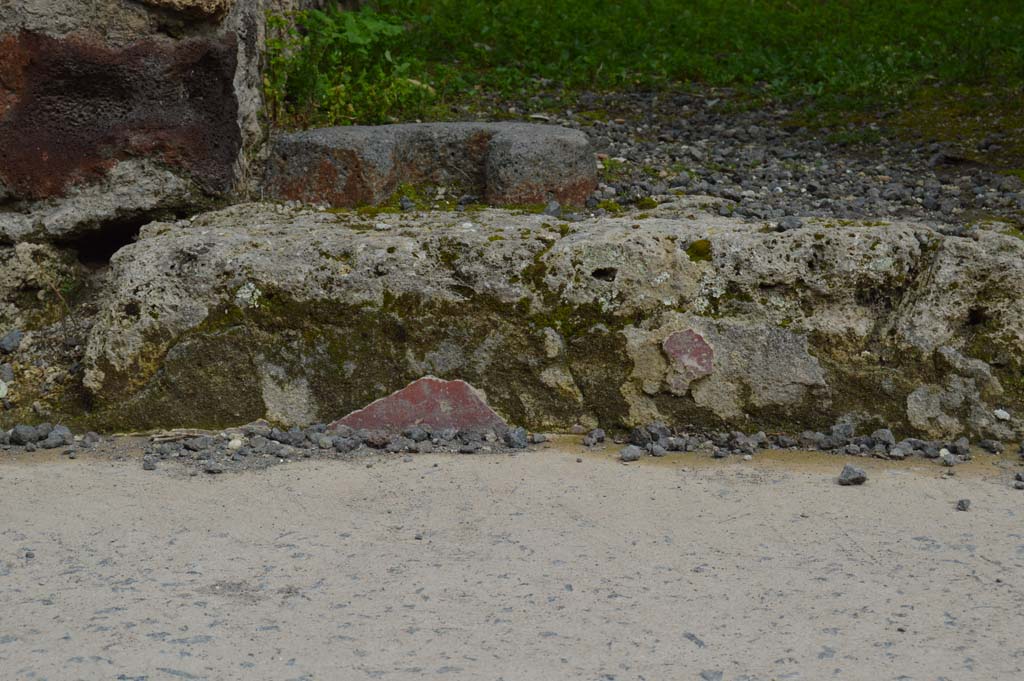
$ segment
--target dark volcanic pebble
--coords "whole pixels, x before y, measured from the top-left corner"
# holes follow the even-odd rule
[[[421,442],[429,439],[431,434],[428,430],[418,425],[407,428],[403,433],[404,436],[415,442]]]
[[[523,427],[515,427],[508,430],[504,433],[504,441],[507,446],[514,449],[523,449],[527,447],[529,443],[528,433]]]
[[[649,430],[645,427],[637,427],[630,432],[629,439],[629,444],[638,447],[645,447],[652,442],[654,438]]]
[[[639,447],[634,445],[628,445],[621,450],[619,456],[620,460],[627,462],[631,462],[639,460],[643,454],[643,450]]]
[[[991,453],[996,454],[1002,453],[1004,447],[1002,443],[996,440],[990,439],[983,439],[978,443],[981,448]]]
[[[4,335],[0,340],[0,353],[9,354],[18,350],[22,341],[24,335],[22,331],[15,329]]]
[[[36,428],[23,424],[19,424],[14,427],[10,434],[10,443],[16,445],[25,445],[37,442],[39,438]]]
[[[838,484],[843,486],[860,485],[867,481],[867,475],[865,471],[850,464],[846,464],[842,470],[838,478]]]

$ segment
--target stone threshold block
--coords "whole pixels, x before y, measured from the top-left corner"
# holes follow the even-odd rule
[[[559,223],[549,216],[490,208],[471,212],[410,212],[369,217],[358,211],[319,211],[272,204],[246,204],[176,222],[152,223],[115,255],[84,321],[83,355],[64,392],[27,374],[14,386],[18,405],[39,401],[64,423],[87,412],[93,429],[124,430],[179,426],[224,426],[265,418],[280,425],[327,422],[379,400],[425,376],[463,381],[479,389],[500,419],[538,431],[567,430],[576,424],[618,429],[658,421],[680,427],[791,432],[821,430],[843,419],[863,431],[885,426],[900,434],[950,438],[963,434],[1013,441],[1021,421],[994,416],[1024,412],[1021,372],[1024,362],[1024,240],[985,229],[970,238],[947,236],[923,223],[843,223],[809,218],[802,228],[775,233],[768,225],[706,213],[706,197],[663,197],[661,206],[635,214]],[[47,330],[28,326],[15,369],[41,360],[58,367],[61,355],[45,356]],[[401,402],[455,403],[429,391],[380,402],[374,408],[403,426],[409,411],[391,407]],[[61,353],[63,335],[56,326],[52,343]]]
[[[477,197],[491,205],[538,204],[554,199],[568,205],[582,205],[597,185],[595,156],[585,133],[556,126],[515,123],[428,123],[325,128],[281,135],[274,139],[264,186],[264,197],[273,200],[290,200],[341,207],[382,204],[402,185],[447,187]]]

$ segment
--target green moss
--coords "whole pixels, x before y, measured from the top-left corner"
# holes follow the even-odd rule
[[[614,158],[608,158],[601,161],[601,169],[599,174],[604,181],[609,182],[613,182],[623,178],[628,174],[625,162]]]
[[[648,210],[652,209],[657,208],[658,204],[653,198],[649,197],[644,197],[636,202],[636,207],[643,210]]]
[[[512,304],[464,288],[465,300],[456,302],[385,292],[380,305],[351,305],[339,300],[297,301],[264,282],[256,282],[262,293],[259,307],[242,309],[229,305],[213,310],[200,326],[175,340],[168,351],[165,338],[149,338],[139,361],[125,372],[102,366],[108,374],[107,390],[89,419],[91,425],[106,430],[128,430],[184,425],[219,427],[264,416],[263,380],[279,380],[306,386],[321,420],[332,419],[399,388],[425,373],[464,379],[485,390],[492,405],[512,421],[533,427],[568,427],[587,414],[598,414],[610,424],[622,422],[629,410],[618,390],[631,370],[619,329],[632,320],[620,319],[596,305],[571,306],[546,287],[544,257],[553,243],[539,242],[532,263],[522,274],[523,281],[536,289],[542,303],[534,306],[528,298]],[[566,341],[565,361],[585,394],[583,405],[540,382],[545,327],[557,330]],[[452,269],[464,255],[456,244],[442,245],[437,257]],[[265,378],[268,364],[281,374],[275,379]]]
[[[623,207],[615,201],[610,199],[599,201],[597,207],[604,210],[609,213],[614,214],[619,214],[625,211]]]
[[[691,242],[687,247],[686,252],[689,258],[693,262],[708,262],[712,260],[712,245],[710,240],[706,239],[702,239]]]
[[[582,111],[577,114],[578,117],[591,123],[599,121],[604,122],[610,120],[611,116],[607,110],[601,109],[596,109],[594,110]]]

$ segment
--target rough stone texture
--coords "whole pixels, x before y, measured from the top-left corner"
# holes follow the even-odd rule
[[[58,292],[79,277],[79,268],[71,255],[52,246],[44,244],[21,243],[14,246],[0,247],[0,330],[13,327],[22,327],[43,322],[48,308],[59,305]]]
[[[436,430],[452,428],[461,431],[505,431],[508,425],[487,404],[483,395],[472,386],[461,380],[448,381],[431,376],[427,376],[416,380],[404,388],[346,416],[329,425],[329,429],[345,426],[356,429],[381,430],[399,434],[413,426],[429,426]]]
[[[671,375],[668,379],[669,388],[674,395],[685,395],[691,382],[712,373],[714,352],[712,348],[701,335],[690,329],[670,334],[661,345],[669,359]]]
[[[214,17],[222,15],[234,4],[235,0],[142,0],[144,3],[177,11]]]
[[[867,481],[867,476],[865,471],[850,464],[846,464],[837,479],[838,484],[842,486],[853,486],[860,485]]]
[[[740,419],[748,409],[763,410],[801,405],[812,399],[828,400],[829,392],[825,377],[817,358],[810,353],[806,337],[771,325],[750,321],[714,320],[666,312],[663,325],[649,331],[639,328],[625,330],[629,352],[634,360],[634,375],[645,396],[637,395],[632,404],[636,420],[645,421],[645,411],[653,416],[659,412],[656,399],[666,391],[678,396],[690,394],[695,404],[727,419]],[[690,352],[698,356],[696,368],[688,367],[686,373],[680,373],[679,355],[666,364],[663,355],[654,352],[659,343],[663,349],[677,347],[680,332],[689,338],[693,348]],[[716,358],[716,365],[705,370],[712,356]],[[692,327],[682,331],[674,331],[681,326]]]
[[[507,123],[431,123],[365,127],[358,126],[317,129],[281,135],[273,141],[265,186],[265,197],[336,206],[376,205],[387,200],[402,184],[454,187],[461,192],[476,195],[492,205],[542,203],[552,198],[567,204],[581,205],[596,186],[596,163],[589,143],[584,133],[554,126]]]
[[[0,13],[0,242],[77,239],[83,233],[141,223],[156,216],[192,212],[246,185],[249,165],[260,145],[259,47],[262,40],[262,2],[236,3],[225,0],[162,0],[145,4],[95,0],[78,3],[29,0]]]
[[[116,253],[90,304],[76,315],[88,329],[68,392],[20,381],[15,396],[20,406],[39,400],[65,423],[89,404],[88,422],[107,428],[232,424],[271,415],[279,422],[326,421],[381,398],[425,375],[464,380],[486,392],[489,404],[506,420],[537,430],[629,426],[655,421],[728,429],[823,430],[841,417],[864,432],[890,425],[899,436],[971,433],[1012,441],[1022,422],[995,419],[996,405],[1015,415],[1023,410],[1024,241],[982,229],[975,239],[945,236],[921,223],[834,225],[814,220],[784,233],[703,212],[699,198],[664,203],[647,218],[631,215],[559,224],[550,217],[498,211],[367,215],[362,212],[321,212],[255,204],[241,205],[186,221],[148,224],[138,241]],[[955,267],[961,282],[938,297],[931,290],[937,274]],[[680,357],[702,374],[680,385]],[[707,240],[709,256],[693,257],[692,243]],[[43,346],[43,329],[33,333],[33,353]]]

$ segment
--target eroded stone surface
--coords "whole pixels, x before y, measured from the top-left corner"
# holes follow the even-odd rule
[[[438,430],[451,428],[460,431],[486,432],[491,431],[504,431],[508,427],[504,420],[489,407],[480,392],[464,381],[458,380],[443,380],[430,375],[416,380],[400,390],[376,401],[362,409],[353,412],[331,424],[329,429],[345,426],[356,429],[381,430],[399,434],[412,426],[427,426]]]
[[[1023,409],[1020,378],[1024,321],[1024,241],[984,229],[974,238],[949,237],[919,223],[830,226],[816,221],[780,234],[749,223],[704,213],[697,198],[667,201],[648,218],[632,215],[553,225],[550,217],[486,210],[469,214],[325,212],[252,204],[144,228],[140,240],[117,253],[87,319],[79,377],[95,416],[119,427],[239,423],[273,414],[276,420],[328,420],[387,395],[426,374],[467,381],[485,391],[491,406],[507,420],[538,430],[588,426],[618,427],[651,422],[796,431],[824,428],[842,418],[869,432],[885,424],[900,434],[984,433],[1010,441],[1001,432],[1021,430],[1018,416],[1005,423],[992,415],[997,406],[1014,416]],[[955,266],[965,281],[1000,281],[999,288],[953,287],[939,298],[931,289],[936,272]],[[60,409],[60,391],[24,379],[14,388],[19,406],[39,400]],[[683,392],[671,351],[682,338],[684,369],[694,375]],[[692,243],[707,241],[706,257],[693,257]],[[44,347],[46,333],[35,331],[33,348]],[[713,354],[709,367],[699,336]],[[928,324],[901,325],[912,317]]]
[[[18,3],[0,15],[0,242],[73,240],[87,232],[138,224],[155,217],[196,212],[243,186],[262,137],[257,115],[260,106],[259,49],[262,38],[262,1],[235,4],[226,0],[156,0],[146,4],[104,0],[74,3],[42,1]]]
[[[8,247],[0,247],[0,333],[7,329],[39,321],[35,317],[39,312],[39,308],[48,305],[60,305],[57,293],[79,277],[79,269],[72,255],[50,245],[42,244],[23,243]]]
[[[712,373],[714,352],[702,336],[690,329],[673,333],[665,339],[661,346],[670,359],[671,365],[670,369],[671,374],[668,379],[669,387],[672,393],[678,395],[685,395],[692,381]]]
[[[236,53],[233,39],[190,39],[174,43],[155,40],[141,41],[121,50],[77,38],[58,39],[26,32],[6,36],[0,45],[0,70],[3,74],[4,94],[0,108],[0,180],[6,188],[8,202],[29,202],[65,197],[72,187],[102,182],[118,162],[138,157],[147,157],[183,173],[201,192],[225,193],[231,186],[241,139],[237,124],[237,103],[232,92]],[[179,207],[181,199],[195,198],[172,187],[169,192],[153,187],[156,206]],[[42,232],[50,232],[58,220],[42,221]],[[3,228],[0,238],[22,237]]]
[[[387,200],[401,185],[432,185],[450,187],[495,205],[543,203],[553,198],[563,203],[581,205],[596,186],[596,163],[586,136],[581,132],[553,126],[506,123],[431,123],[326,128],[281,135],[273,141],[265,188],[267,197],[336,206],[376,205]]]
[[[222,15],[233,5],[235,0],[142,0],[147,4],[170,9],[177,11],[210,16],[217,16]]]

